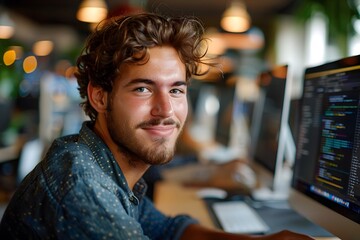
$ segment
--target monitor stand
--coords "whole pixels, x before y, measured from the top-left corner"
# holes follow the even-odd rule
[[[257,201],[279,201],[286,200],[288,197],[288,192],[282,191],[275,191],[271,189],[268,187],[261,187],[261,188],[254,190],[251,194],[252,198]]]
[[[281,181],[274,181],[274,179],[270,180],[265,178],[260,177],[260,181],[261,187],[257,188],[252,191],[251,195],[254,200],[261,201],[280,201],[287,200],[289,195],[292,172],[291,167],[287,166],[284,166],[281,172],[280,180]],[[272,186],[268,186],[268,182],[273,184]]]

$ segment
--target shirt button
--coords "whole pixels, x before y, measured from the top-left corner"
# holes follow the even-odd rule
[[[139,200],[135,197],[137,196],[132,195],[129,197],[129,201],[133,203],[134,205],[138,205],[139,204]]]

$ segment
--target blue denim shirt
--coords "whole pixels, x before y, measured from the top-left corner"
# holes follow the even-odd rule
[[[146,185],[142,179],[136,184],[133,190],[129,189],[123,173],[107,146],[91,129],[90,122],[85,122],[79,134],[63,137],[55,140],[44,159],[36,167],[23,181],[12,198],[3,216],[0,227],[0,233],[1,239],[178,239],[186,227],[196,221],[187,216],[168,217],[159,212],[148,198],[144,196]]]

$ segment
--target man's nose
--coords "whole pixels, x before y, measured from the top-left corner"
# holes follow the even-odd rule
[[[172,116],[174,112],[171,99],[171,95],[170,97],[169,94],[163,93],[159,93],[154,97],[153,106],[151,113],[154,116],[165,118]]]

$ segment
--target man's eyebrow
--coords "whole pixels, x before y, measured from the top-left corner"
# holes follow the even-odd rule
[[[183,86],[183,85],[187,86],[189,84],[185,81],[177,81],[173,83],[173,86]]]
[[[140,78],[135,78],[137,79],[133,79],[126,84],[125,87],[134,85],[142,83],[144,84],[151,85],[155,85],[155,81],[154,81],[150,79]],[[188,85],[187,81],[179,80],[181,81],[176,81],[171,85],[174,86],[181,86],[185,85],[186,86]]]
[[[149,85],[153,85],[155,84],[154,81],[153,81],[149,79],[139,78],[135,78],[137,79],[133,79],[126,84],[125,87],[137,84],[142,83]]]

